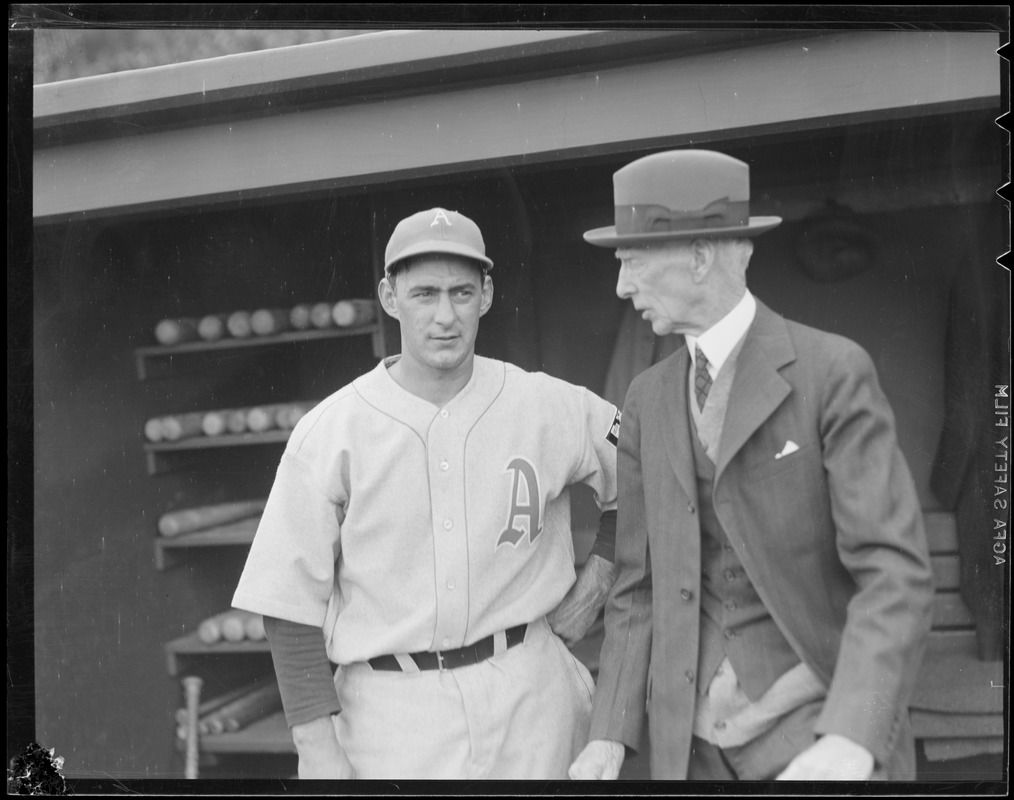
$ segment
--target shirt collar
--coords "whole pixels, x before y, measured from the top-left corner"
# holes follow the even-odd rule
[[[698,337],[688,335],[685,337],[692,362],[696,365],[696,346],[700,348],[708,360],[709,370],[713,378],[718,373],[732,351],[751,326],[756,313],[756,301],[748,289],[734,308],[730,311],[718,322]]]

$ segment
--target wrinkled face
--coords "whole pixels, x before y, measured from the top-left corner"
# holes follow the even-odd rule
[[[439,375],[459,368],[472,358],[479,320],[490,308],[493,292],[491,278],[483,278],[477,265],[470,260],[451,255],[433,254],[420,257],[397,272],[393,285],[385,278],[380,287],[381,302],[388,314],[399,320],[401,329],[402,355],[408,366]]]
[[[616,293],[622,299],[629,299],[644,319],[649,320],[656,335],[688,332],[696,322],[694,312],[700,296],[700,288],[693,278],[694,253],[690,244],[671,244],[663,248],[622,248],[615,251],[620,264]]]

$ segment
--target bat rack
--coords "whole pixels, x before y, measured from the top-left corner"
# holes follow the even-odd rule
[[[185,549],[194,548],[249,545],[253,540],[259,517],[251,517],[232,523],[174,536],[158,536],[155,540],[155,566],[157,570],[162,571],[176,564],[177,559],[173,554]]]
[[[385,354],[383,328],[381,322],[362,326],[304,331],[290,331],[273,335],[242,338],[224,338],[214,342],[193,341],[172,345],[145,346],[134,349],[137,373],[140,380],[173,375],[176,358],[199,354],[209,354],[263,347],[331,340],[356,336],[371,335],[374,356],[379,359]]]
[[[284,444],[289,438],[290,430],[270,430],[259,433],[247,433],[216,436],[215,437],[197,436],[174,442],[149,442],[144,445],[148,475],[162,474],[179,468],[185,457],[194,455],[196,452],[233,447]]]

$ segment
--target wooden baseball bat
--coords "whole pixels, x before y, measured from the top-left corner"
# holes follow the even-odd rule
[[[258,309],[251,315],[250,322],[253,333],[257,335],[270,335],[282,332],[290,328],[290,312],[285,309]]]
[[[323,302],[315,304],[311,307],[311,323],[313,327],[320,329],[326,329],[333,326],[333,316],[332,318],[333,306],[329,303]]]
[[[230,335],[236,338],[247,338],[252,334],[252,330],[250,320],[250,312],[241,310],[231,313],[227,319],[226,325]]]
[[[372,300],[358,299],[341,300],[335,304],[332,311],[332,319],[338,327],[346,327],[362,325],[372,322],[376,317],[376,306]]]
[[[226,418],[229,412],[228,410],[221,410],[217,411],[210,411],[205,413],[202,420],[202,430],[205,435],[211,437],[220,435],[227,431]]]
[[[198,712],[199,720],[205,717],[212,712],[265,684],[270,680],[275,680],[274,675],[268,675],[207,700],[201,702]],[[175,711],[175,720],[179,726],[185,727],[188,719],[188,711],[185,707]]]
[[[235,700],[209,715],[204,721],[207,725],[209,730],[215,730],[220,722],[226,731],[232,732],[240,729],[251,722],[259,719],[281,708],[281,697],[277,682],[273,681],[269,684],[254,690],[239,699]]]
[[[236,609],[229,609],[224,611],[203,620],[198,627],[198,638],[204,643],[210,645],[222,641],[225,637],[226,622],[238,613]],[[235,631],[235,626],[233,625],[231,630]]]
[[[163,319],[156,325],[155,336],[158,342],[163,345],[172,345],[192,340],[198,338],[197,327],[197,321],[191,318],[178,318],[174,319]]]
[[[158,520],[158,530],[164,536],[174,536],[221,525],[256,515],[263,511],[266,500],[257,499],[216,504],[178,510],[165,513]]]
[[[145,423],[144,432],[146,438],[152,442],[160,442],[164,437],[163,433],[162,418],[152,418]]]
[[[216,341],[224,337],[228,333],[227,324],[228,314],[212,314],[202,317],[198,322],[197,331],[199,337],[203,340],[211,342]]]
[[[223,618],[221,622],[221,627],[223,638],[227,641],[232,643],[243,641],[246,637],[246,622],[251,613],[239,610],[234,610]]]
[[[164,439],[168,441],[177,441],[203,434],[202,425],[204,412],[192,412],[190,413],[166,416],[162,420],[162,431]]]
[[[245,622],[245,638],[251,641],[264,641],[266,638],[263,616],[259,614],[251,614]]]
[[[235,434],[246,432],[246,425],[247,409],[237,409],[232,411],[227,412],[226,419],[226,426],[229,432]]]
[[[277,412],[288,404],[268,404],[270,405],[257,406],[250,408],[247,412],[246,421],[247,429],[253,432],[262,432],[274,428],[277,424]]]
[[[276,418],[276,423],[279,428],[285,430],[291,430],[306,413],[316,405],[316,402],[302,402],[298,403],[287,404],[277,411]]]
[[[222,637],[221,622],[215,616],[204,620],[199,624],[197,634],[200,641],[207,645],[211,645],[221,641]]]
[[[198,775],[199,741],[199,712],[200,696],[203,680],[196,676],[187,676],[182,679],[185,698],[185,704],[188,712],[185,760],[185,779],[196,779]]]
[[[312,326],[311,315],[311,304],[306,303],[297,305],[291,309],[289,317],[290,324],[293,329],[300,330],[306,330]]]

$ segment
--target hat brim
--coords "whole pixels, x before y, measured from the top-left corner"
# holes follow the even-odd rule
[[[486,256],[466,245],[444,240],[429,240],[416,243],[398,253],[385,264],[385,272],[389,271],[392,265],[407,258],[428,253],[456,255],[471,259],[480,262],[487,271],[493,269],[493,262]]]
[[[724,228],[711,228],[649,233],[617,234],[615,226],[610,226],[589,230],[583,234],[584,240],[593,245],[603,247],[615,247],[625,245],[647,244],[673,240],[681,240],[704,238],[752,237],[769,231],[781,224],[782,218],[774,216],[750,217],[748,225]]]

